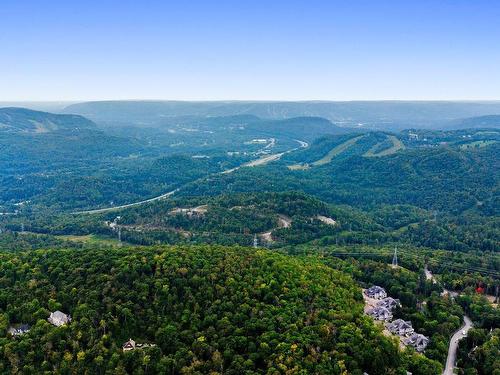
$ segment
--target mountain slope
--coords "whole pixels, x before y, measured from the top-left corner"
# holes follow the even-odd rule
[[[9,107],[5,108],[0,108],[0,132],[19,133],[47,133],[60,130],[70,130],[93,129],[97,126],[93,122],[79,115],[56,114],[31,110],[23,108]]]
[[[342,134],[354,130],[339,127],[335,125],[330,121],[324,118],[318,117],[293,117],[293,118],[278,120],[263,120],[249,123],[246,127],[247,131],[252,131],[258,134],[267,134],[278,137],[283,137],[304,139],[311,141],[320,136],[328,134]]]
[[[500,115],[487,115],[485,116],[471,117],[455,121],[450,124],[447,128],[454,129],[464,129],[493,128],[497,129],[500,128]]]
[[[209,181],[199,182],[183,189],[178,193],[185,196],[200,195],[214,195],[226,192],[283,191],[295,190],[306,192],[328,202],[363,207],[384,204],[410,204],[425,209],[433,209],[456,213],[469,209],[481,209],[492,206],[498,196],[499,183],[498,170],[498,157],[500,150],[498,143],[477,149],[465,149],[442,147],[411,149],[400,151],[392,155],[381,157],[366,157],[362,156],[371,146],[359,142],[326,164],[305,170],[289,170],[290,160],[285,160],[280,164],[257,168],[248,168],[239,170],[232,174],[213,177]],[[317,160],[326,154],[318,153],[309,155],[311,161]],[[328,150],[325,146],[322,151]]]

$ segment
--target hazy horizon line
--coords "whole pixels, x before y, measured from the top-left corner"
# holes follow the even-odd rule
[[[0,104],[15,103],[75,103],[98,102],[197,102],[201,103],[214,102],[242,102],[265,103],[281,103],[286,102],[291,103],[295,102],[299,103],[314,102],[320,103],[337,102],[466,102],[464,103],[471,102],[500,102],[500,99],[435,99],[154,99],[144,99],[133,98],[129,99],[75,99],[53,100],[8,100],[0,99]]]

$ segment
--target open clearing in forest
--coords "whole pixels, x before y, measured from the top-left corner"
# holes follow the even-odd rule
[[[272,229],[269,231],[262,233],[259,235],[262,240],[266,243],[270,243],[274,242],[274,240],[272,236],[272,232],[276,229],[283,228],[288,228],[290,227],[292,223],[292,219],[290,217],[283,215],[278,215],[278,223],[277,227]]]
[[[89,234],[90,235],[58,235],[54,237],[63,240],[74,242],[84,243],[89,244],[112,245],[116,246],[121,243],[116,239]]]
[[[295,165],[290,165],[289,164],[288,169],[293,170],[306,170],[310,168],[308,164],[293,164]]]
[[[392,146],[382,150],[383,151],[377,152],[376,151],[377,149],[381,143],[381,142],[378,143],[368,150],[363,156],[368,157],[378,157],[387,156],[395,153],[400,150],[404,149],[405,147],[401,141],[396,137],[393,135],[388,135],[387,138],[392,142]]]
[[[322,158],[312,163],[313,166],[319,166],[327,164],[331,162],[334,157],[340,154],[349,148],[357,142],[362,138],[364,137],[364,135],[360,135],[350,139],[343,143],[338,145],[331,150]]]

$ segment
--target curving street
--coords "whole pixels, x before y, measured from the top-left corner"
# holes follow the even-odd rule
[[[468,332],[473,326],[472,322],[468,316],[464,316],[464,324],[459,330],[455,332],[450,341],[448,353],[445,370],[444,369],[443,375],[453,375],[453,371],[455,366],[456,361],[456,357],[458,346],[459,340],[466,337]]]

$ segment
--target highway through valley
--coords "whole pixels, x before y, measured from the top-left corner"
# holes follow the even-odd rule
[[[308,143],[300,140],[294,140],[299,143],[299,146],[280,153],[263,156],[255,160],[248,162],[236,167],[217,173],[218,174],[228,174],[244,167],[251,167],[263,165],[273,161],[279,160],[284,155],[290,153],[299,149],[308,147]],[[182,187],[182,186],[158,196],[140,201],[122,205],[98,209],[81,211],[73,212],[73,214],[96,214],[114,211],[145,204],[168,198],[178,192]],[[195,182],[193,181],[187,184]],[[205,179],[202,178],[198,180]]]

